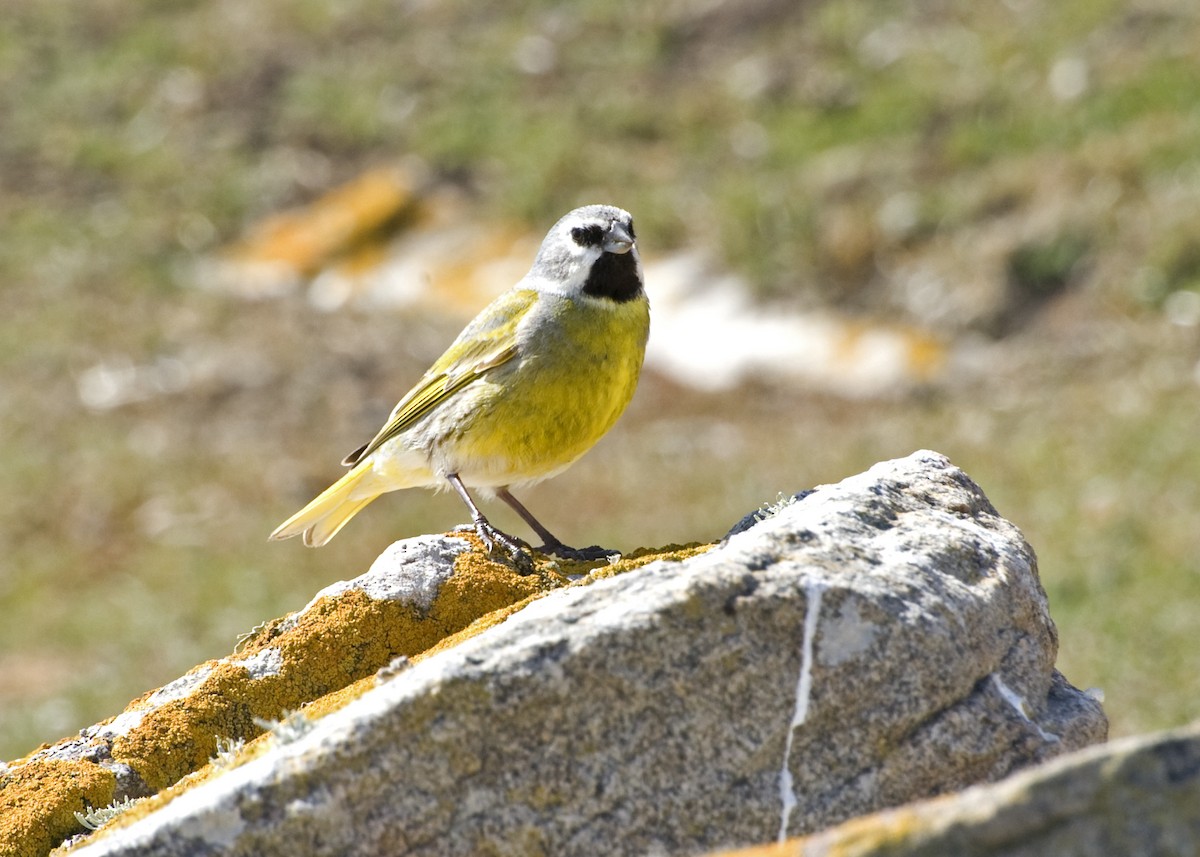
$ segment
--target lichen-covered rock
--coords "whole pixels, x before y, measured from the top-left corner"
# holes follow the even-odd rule
[[[232,655],[199,665],[180,678],[132,702],[123,713],[0,769],[0,857],[12,854],[44,855],[66,836],[84,831],[72,813],[84,809],[80,794],[101,808],[114,800],[151,795],[205,766],[217,751],[219,739],[230,743],[252,738],[262,732],[261,722],[279,720],[287,713],[369,678],[398,657],[414,657],[489,613],[568,582],[550,569],[524,576],[472,549],[474,536],[422,536],[393,544],[363,576],[326,587],[301,610],[262,626]]]
[[[85,738],[110,742],[112,759],[130,766],[156,792],[205,764],[215,754],[217,738],[249,738],[260,732],[254,718],[270,720],[372,674],[398,656],[414,656],[483,615],[550,587],[536,575],[521,576],[492,563],[477,564],[470,574],[457,574],[459,562],[471,559],[471,544],[464,538],[429,536],[397,542],[362,577],[330,585],[303,609],[265,626],[235,655],[201,665],[182,678],[137,701],[113,721],[83,731]]]
[[[68,835],[82,828],[74,814],[86,812],[89,807],[104,806],[111,802],[115,789],[115,778],[112,773],[91,763],[57,759],[40,759],[13,769],[0,768],[0,855],[7,857],[41,857]]]
[[[934,453],[918,453],[834,485],[818,488],[707,554],[679,561],[659,561],[625,574],[551,592],[487,630],[397,673],[315,724],[314,729],[176,797],[172,802],[79,850],[79,855],[296,855],[688,853],[814,831],[856,815],[966,786],[1104,739],[1107,725],[1098,704],[1055,673],[1056,637],[1030,547],[965,475]]]

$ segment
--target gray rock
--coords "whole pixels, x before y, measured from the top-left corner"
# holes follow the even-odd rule
[[[1032,552],[1015,527],[999,517],[976,485],[941,456],[923,451],[810,493],[698,558],[657,563],[615,577],[552,592],[493,628],[397,673],[299,738],[183,794],[147,817],[76,852],[81,855],[295,855],[691,853],[815,831],[853,816],[1005,776],[1016,769],[1104,739],[1107,724],[1098,704],[1055,673],[1056,638]]]
[[[1200,726],[1199,722],[1178,730],[1127,739],[1073,753],[993,784],[976,786],[960,793],[863,817],[776,849],[750,849],[743,854],[775,857],[834,854],[861,857],[1040,857],[1047,854],[1056,857],[1151,857],[1200,854]]]

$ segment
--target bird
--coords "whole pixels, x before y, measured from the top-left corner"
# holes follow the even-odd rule
[[[271,533],[274,540],[300,536],[307,547],[326,545],[361,509],[385,492],[414,487],[454,490],[470,510],[474,530],[490,554],[501,548],[522,567],[530,569],[529,544],[492,526],[470,492],[504,500],[543,542],[535,551],[568,559],[595,560],[619,553],[599,547],[572,548],[553,535],[510,492],[560,474],[593,446],[612,427],[632,399],[639,378],[650,328],[650,311],[631,214],[612,205],[587,205],[565,214],[547,233],[526,276],[484,308],[398,403],[375,436],[341,461],[351,469]]]

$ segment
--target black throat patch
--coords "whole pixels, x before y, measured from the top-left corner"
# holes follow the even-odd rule
[[[633,253],[618,254],[605,252],[593,264],[582,290],[584,294],[596,297],[606,298],[622,303],[636,298],[642,292],[642,283],[637,270],[636,260]]]

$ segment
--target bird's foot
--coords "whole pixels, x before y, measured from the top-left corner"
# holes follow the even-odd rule
[[[497,529],[482,517],[473,521],[476,533],[487,549],[489,553],[493,553],[499,548],[505,552],[521,574],[530,574],[535,570],[531,553],[533,549],[529,544],[515,537],[509,535]]]
[[[592,561],[604,559],[611,560],[620,556],[620,552],[616,550],[606,549],[596,545],[584,548],[574,548],[556,541],[547,543],[534,549],[541,553],[557,556],[564,559],[582,561]]]

